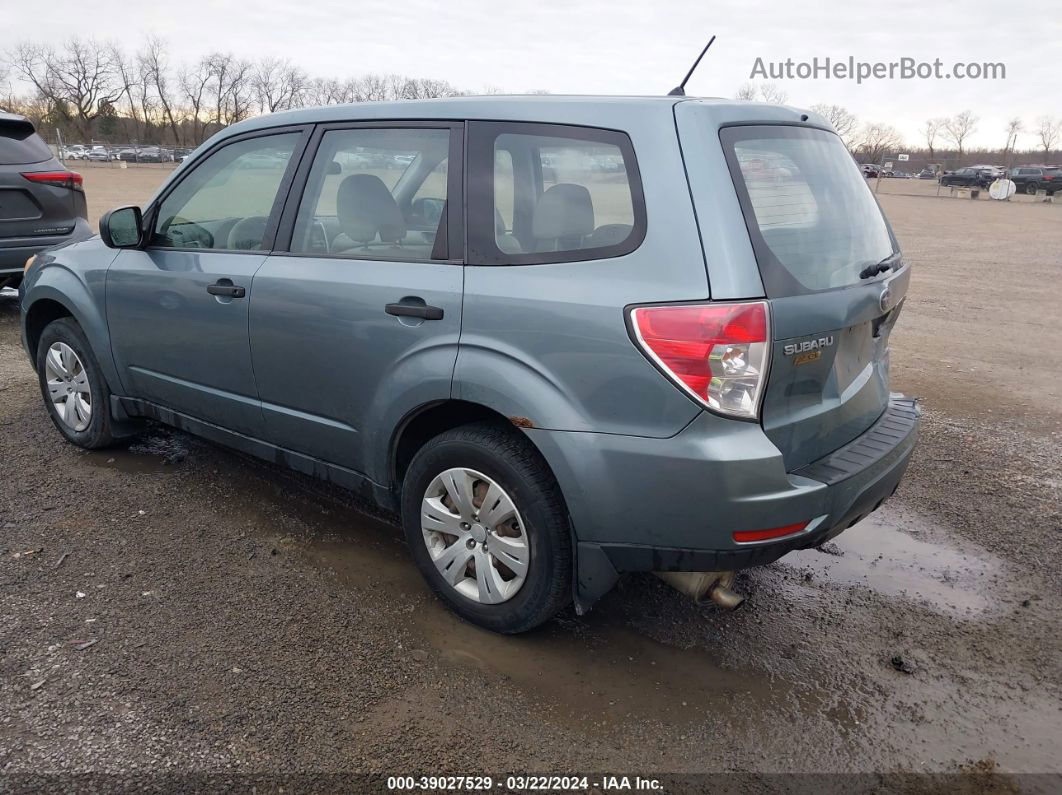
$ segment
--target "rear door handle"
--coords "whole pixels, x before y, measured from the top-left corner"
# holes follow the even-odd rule
[[[421,303],[403,302],[397,303],[390,303],[385,306],[386,313],[394,316],[405,317],[414,317],[429,320],[438,320],[444,318],[444,310],[439,307],[427,305]]]
[[[242,298],[246,296],[246,289],[242,286],[238,286],[220,281],[217,283],[207,286],[207,292],[212,295],[217,296],[233,298]]]

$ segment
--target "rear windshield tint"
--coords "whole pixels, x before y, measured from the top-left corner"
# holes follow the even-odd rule
[[[46,161],[52,158],[52,153],[48,146],[34,131],[30,124],[23,122],[0,122],[0,165],[17,165],[37,163]]]
[[[766,290],[769,297],[815,292],[857,284],[862,268],[892,257],[896,248],[887,225],[861,171],[835,133],[808,128],[779,126],[728,127],[720,132],[730,170],[741,201]]]

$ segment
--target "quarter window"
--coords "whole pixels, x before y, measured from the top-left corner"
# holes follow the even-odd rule
[[[470,145],[469,202],[469,233],[470,261],[479,264],[533,264],[607,258],[631,252],[640,244],[645,232],[645,209],[633,149],[627,136],[616,131],[527,123],[478,123],[474,124]]]
[[[163,247],[235,250],[261,250],[279,189],[301,133],[285,133],[242,140],[225,146],[208,156],[161,202],[151,240],[151,246]]]
[[[436,241],[446,217],[445,209],[448,196],[450,131],[445,129],[372,128],[329,130],[322,135],[296,218],[290,251],[299,253],[353,258],[419,260],[447,257],[445,250],[437,250]]]

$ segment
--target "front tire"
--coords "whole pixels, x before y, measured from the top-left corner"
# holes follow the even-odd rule
[[[403,480],[401,507],[403,527],[414,560],[436,595],[463,619],[495,632],[511,634],[527,631],[550,619],[571,600],[572,541],[568,517],[556,480],[535,447],[518,432],[494,424],[473,424],[450,430],[430,440],[413,458]]]
[[[50,417],[57,428],[69,442],[86,449],[98,449],[112,445],[115,441],[110,414],[110,392],[102,375],[99,365],[81,328],[72,318],[61,318],[52,322],[44,329],[38,345],[36,362],[40,388]]]

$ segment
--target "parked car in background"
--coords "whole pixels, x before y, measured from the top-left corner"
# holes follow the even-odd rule
[[[172,155],[169,151],[157,146],[150,146],[139,149],[137,153],[137,161],[145,163],[153,163],[172,162]]]
[[[1006,174],[1006,169],[995,165],[991,165],[978,164],[969,167],[984,173],[985,178],[989,180],[989,184],[993,181],[1000,178]]]
[[[822,115],[783,106],[690,97],[485,97],[328,106],[253,118],[217,133],[144,207],[119,207],[100,219],[100,236],[36,258],[21,293],[22,335],[50,418],[66,440],[87,449],[105,447],[149,417],[346,486],[400,514],[412,559],[439,597],[464,619],[499,632],[520,632],[546,621],[572,600],[583,613],[627,571],[657,571],[684,592],[734,608],[742,598],[730,589],[735,569],[770,563],[792,550],[817,547],[873,512],[896,491],[915,445],[919,414],[914,401],[889,392],[889,341],[912,276],[876,200]],[[621,170],[594,168],[603,155]]]
[[[1016,190],[1033,196],[1041,189],[1047,191],[1048,195],[1053,195],[1062,183],[1062,167],[1054,166],[1021,166],[1010,169],[1008,176],[1015,184]]]
[[[107,147],[100,145],[94,147],[86,153],[85,159],[94,162],[109,162],[112,158],[110,150]]]
[[[938,174],[930,169],[924,169],[918,173],[918,179],[936,179]]]
[[[945,186],[972,187],[987,188],[998,176],[996,169],[965,167],[954,171],[946,172],[940,177],[940,185]]]
[[[879,173],[879,166],[874,164],[862,164],[861,167],[862,172],[865,178],[876,178]]]
[[[193,150],[189,148],[177,148],[173,151],[173,155],[175,162],[182,162],[191,154]]]
[[[49,147],[36,133],[32,123],[23,116],[0,112],[0,286],[16,286],[21,282],[28,258],[45,248],[92,235],[86,219],[87,211],[81,175],[66,169],[56,158]]]
[[[86,146],[78,144],[73,144],[63,149],[63,159],[72,160],[85,159],[87,155],[88,150]]]

